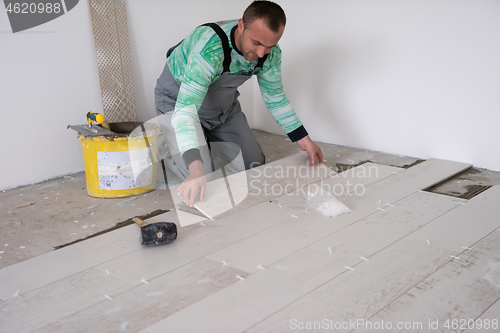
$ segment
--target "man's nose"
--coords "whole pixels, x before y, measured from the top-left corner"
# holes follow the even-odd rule
[[[261,46],[259,48],[258,46],[257,53],[257,54],[259,57],[260,58],[264,57],[266,49],[265,47]]]

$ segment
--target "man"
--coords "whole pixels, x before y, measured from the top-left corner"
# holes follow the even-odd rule
[[[170,158],[165,160],[169,169],[173,171],[184,180],[178,189],[178,193],[186,203],[192,206],[198,191],[203,202],[206,185],[206,175],[212,171],[212,163],[210,153],[217,151],[219,158],[234,171],[240,171],[263,164],[265,159],[261,149],[253,135],[237,99],[239,95],[237,88],[255,74],[264,100],[271,114],[292,141],[309,154],[313,166],[323,162],[322,151],[309,137],[307,132],[295,113],[283,90],[281,78],[281,50],[277,44],[284,31],[286,20],[285,13],[279,5],[270,1],[254,1],[244,12],[242,19],[209,24],[198,27],[185,39],[167,52],[167,63],[155,89],[155,103],[158,115],[162,115],[162,129],[166,132],[171,152]],[[206,143],[210,143],[211,152]],[[238,157],[243,163],[237,163]]]

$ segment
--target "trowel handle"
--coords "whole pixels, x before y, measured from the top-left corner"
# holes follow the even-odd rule
[[[95,121],[100,124],[103,123],[104,119],[104,117],[103,115],[98,113],[88,112],[87,115],[87,120],[90,124],[91,123],[94,121]]]
[[[148,225],[148,223],[144,222],[144,221],[137,217],[135,217],[131,220],[133,221],[138,224],[138,225],[142,227]]]

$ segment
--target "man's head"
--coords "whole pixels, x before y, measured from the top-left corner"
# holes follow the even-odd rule
[[[238,27],[235,36],[238,49],[241,51],[246,60],[250,61],[254,61],[259,58],[270,52],[278,42],[282,35],[286,24],[286,17],[282,8],[276,3],[269,1],[254,1],[245,11],[242,18],[238,23]]]
[[[243,14],[242,20],[244,25],[249,27],[255,20],[259,19],[263,19],[265,24],[272,32],[277,33],[286,26],[286,17],[284,12],[282,8],[277,4],[271,1],[267,1],[253,1],[246,9]]]

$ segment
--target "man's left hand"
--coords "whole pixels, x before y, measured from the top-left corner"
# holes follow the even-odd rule
[[[303,138],[297,141],[296,141],[300,148],[304,151],[306,151],[311,158],[311,162],[313,166],[316,166],[317,161],[318,162],[323,163],[323,156],[320,148],[312,141],[308,135]]]

